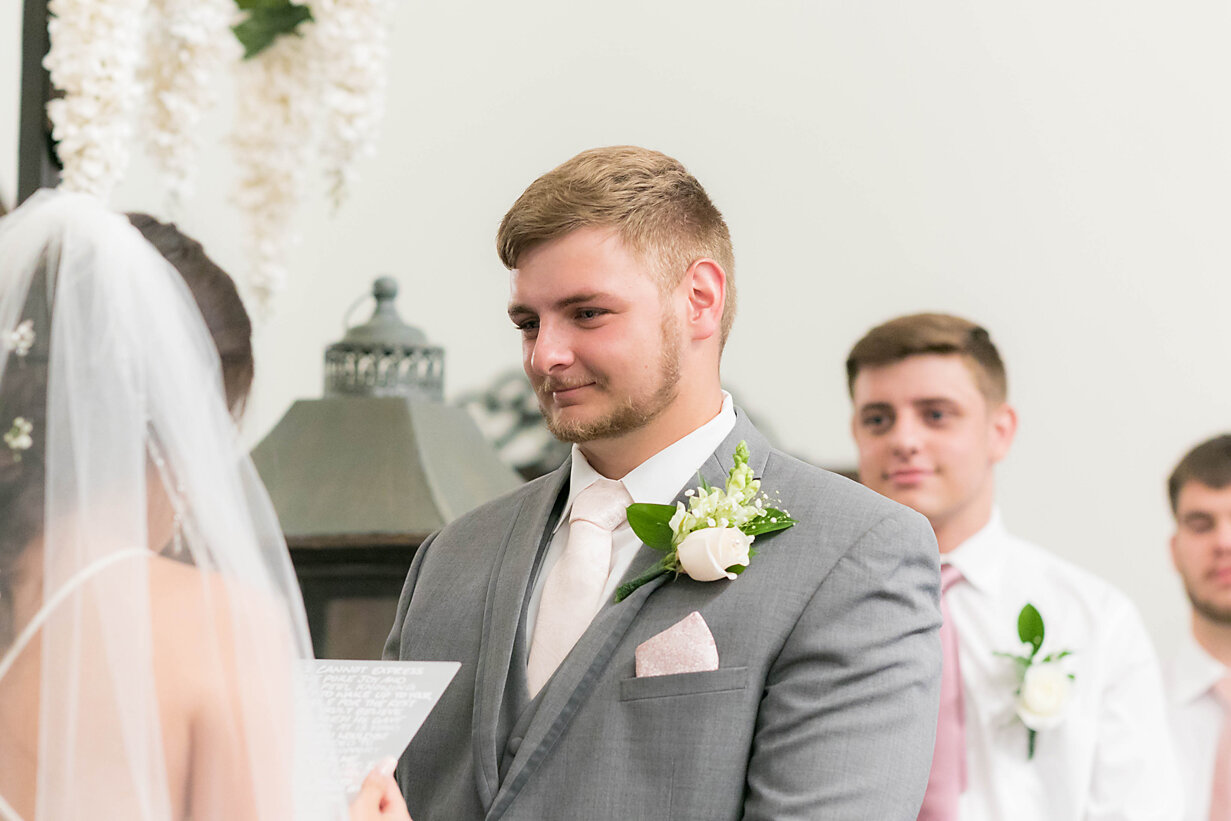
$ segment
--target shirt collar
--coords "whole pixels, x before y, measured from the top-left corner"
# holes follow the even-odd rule
[[[621,480],[635,503],[650,503],[669,504],[734,428],[736,417],[731,396],[724,389],[722,407],[715,417],[649,458],[624,476]],[[573,445],[571,462],[569,494],[565,509],[556,528],[567,522],[573,501],[580,492],[602,476],[587,461],[579,446]]]
[[[947,554],[942,555],[940,562],[954,565],[961,572],[964,579],[982,592],[994,592],[999,586],[1008,557],[1004,545],[1009,538],[998,508],[994,508],[991,517],[985,526]]]
[[[1228,673],[1228,668],[1211,656],[1189,633],[1181,642],[1171,668],[1172,699],[1175,704],[1182,705],[1195,701],[1210,692],[1211,688]]]

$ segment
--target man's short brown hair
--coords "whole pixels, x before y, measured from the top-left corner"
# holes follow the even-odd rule
[[[1173,515],[1177,512],[1179,495],[1184,486],[1191,481],[1196,481],[1215,490],[1219,490],[1231,484],[1231,434],[1223,434],[1201,443],[1188,452],[1179,462],[1168,479],[1168,489]]]
[[[676,287],[693,261],[703,258],[714,259],[726,273],[726,299],[721,325],[721,339],[724,344],[734,318],[736,301],[733,251],[727,224],[698,181],[677,160],[656,151],[633,146],[596,148],[581,153],[534,181],[504,216],[496,237],[500,259],[509,270],[516,268],[522,255],[532,248],[583,227],[604,227],[613,229],[623,242],[657,269],[663,291]]]
[[[998,405],[1007,399],[1007,377],[1005,367],[998,351],[984,328],[964,318],[940,313],[922,313],[895,318],[872,329],[853,347],[846,362],[848,389],[852,395],[856,377],[861,369],[892,364],[916,355],[933,354],[957,354],[963,358],[971,370],[980,391],[991,405]]]

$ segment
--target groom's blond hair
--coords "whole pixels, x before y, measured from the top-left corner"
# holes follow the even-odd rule
[[[677,286],[692,263],[704,257],[716,261],[726,273],[726,299],[721,324],[721,340],[724,345],[734,319],[736,300],[732,243],[726,223],[699,182],[676,160],[659,152],[631,145],[586,150],[534,181],[516,201],[501,222],[496,241],[501,262],[511,270],[517,268],[520,258],[530,249],[584,227],[612,228],[624,243],[654,268],[664,293]]]

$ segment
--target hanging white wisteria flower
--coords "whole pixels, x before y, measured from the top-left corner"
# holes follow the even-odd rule
[[[388,70],[388,33],[391,27],[393,8],[392,0],[314,0],[312,8],[315,21],[312,35],[318,46],[322,75],[322,135],[321,152],[328,189],[335,208],[340,207],[356,179],[358,161],[374,153],[376,139],[383,116]]]
[[[234,0],[150,0],[150,12],[146,82],[149,95],[145,113],[149,122],[145,131],[148,149],[162,176],[170,210],[174,216],[191,192],[194,163],[199,151],[199,129],[204,116],[214,103],[213,85],[221,68],[226,62],[238,59],[241,49],[229,29],[237,10]]]
[[[309,36],[281,36],[254,59],[246,60],[239,66],[237,120],[233,140],[239,175],[235,200],[246,213],[252,271],[248,287],[258,319],[268,318],[274,297],[284,286],[288,253],[297,240],[293,227],[293,218],[302,193],[317,105],[319,85],[316,61],[311,58],[314,44]]]
[[[141,95],[137,69],[143,52],[143,14],[148,0],[52,0],[48,3],[50,48],[44,60],[52,84],[65,95],[48,103],[47,112],[53,127],[52,136],[57,142],[57,154],[63,166],[61,187],[93,194],[105,200],[122,175],[128,161],[133,112]]]

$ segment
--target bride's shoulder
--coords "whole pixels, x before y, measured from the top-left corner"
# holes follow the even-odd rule
[[[224,668],[230,666],[226,660],[239,655],[259,655],[258,646],[273,651],[291,652],[289,618],[285,605],[278,597],[227,577],[220,573],[155,555],[150,562],[150,601],[156,641],[165,655],[197,661],[186,666],[196,668],[203,657],[220,659]]]

